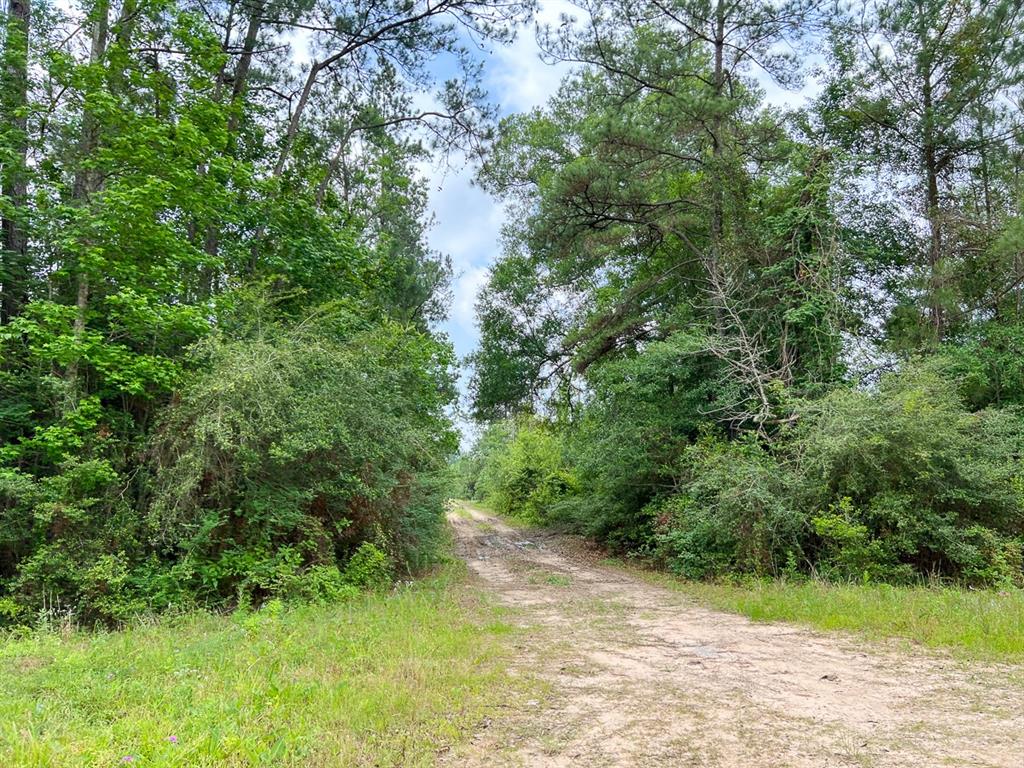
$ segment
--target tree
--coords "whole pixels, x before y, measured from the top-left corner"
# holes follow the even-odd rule
[[[426,246],[426,196],[415,164],[486,135],[489,112],[459,30],[503,40],[524,3],[290,3],[140,3],[135,0],[94,0],[78,11],[33,7],[18,1],[4,17],[0,80],[0,216],[3,220],[0,337],[0,593],[6,620],[24,621],[55,596],[85,621],[119,621],[136,612],[199,599],[221,606],[245,593],[254,600],[288,592],[312,568],[335,574],[371,538],[399,567],[429,560],[443,520],[443,462],[455,447],[446,408],[453,399],[451,347],[434,331],[446,308],[450,266]],[[287,49],[288,35],[305,28],[320,62],[305,70]],[[429,60],[449,55],[457,73],[440,83]],[[188,515],[163,517],[178,490]],[[325,421],[321,406],[325,397],[341,408]],[[267,503],[287,505],[270,515]]]
[[[0,135],[0,201],[2,205],[0,220],[0,325],[18,315],[27,298],[29,273],[28,234],[28,134],[29,44],[31,20],[31,0],[11,0],[0,16],[0,40],[3,46],[0,56],[0,113],[9,116]]]
[[[790,83],[799,73],[788,57],[772,57],[773,46],[815,12],[813,5],[720,6],[598,3],[586,6],[589,23],[545,38],[551,54],[584,66],[566,82],[546,111],[510,119],[484,171],[484,182],[518,202],[523,214],[510,234],[510,262],[534,265],[521,271],[520,289],[509,289],[505,273],[496,268],[481,311],[483,336],[476,377],[476,393],[498,393],[497,377],[512,382],[510,406],[536,390],[522,380],[532,370],[534,380],[571,371],[578,376],[603,360],[639,352],[648,345],[686,330],[694,342],[694,353],[717,357],[743,386],[742,402],[718,403],[723,419],[735,424],[764,423],[780,417],[772,382],[812,386],[837,375],[840,326],[837,232],[827,201],[833,180],[829,153],[787,136],[779,114],[760,107],[760,94],[748,71],[757,65]],[[515,308],[516,297],[527,295],[527,279],[540,286],[528,289],[543,299],[562,303],[567,320],[534,333],[530,351],[511,337],[537,322],[498,322],[500,317],[545,316]],[[502,375],[499,349],[521,362]]]
[[[931,343],[941,341],[949,334],[951,322],[967,318],[957,283],[964,277],[965,253],[976,247],[970,231],[973,222],[987,228],[994,224],[995,184],[992,166],[995,157],[1020,139],[1022,124],[1014,101],[1024,80],[1021,40],[1023,18],[1021,4],[996,0],[895,0],[866,3],[858,15],[847,19],[833,30],[835,73],[821,105],[825,124],[841,146],[870,154],[870,161],[888,169],[894,187],[910,179],[910,198],[898,201],[926,223],[927,234],[921,247],[925,275],[922,301],[929,322]],[[983,203],[974,215],[964,204],[972,175],[979,178]],[[989,286],[997,296],[1018,286],[1024,275],[1011,273],[1006,284]],[[991,243],[991,230],[982,237],[982,249]]]

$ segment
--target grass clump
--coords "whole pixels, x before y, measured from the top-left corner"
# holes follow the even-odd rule
[[[553,572],[539,570],[528,573],[528,583],[535,585],[543,585],[563,587],[568,587],[572,585],[572,579],[568,574]]]
[[[32,633],[0,639],[0,766],[23,766],[288,766],[431,765],[437,750],[455,742],[474,725],[497,696],[508,697],[508,685],[500,664],[511,628],[495,609],[480,603],[457,585],[457,573],[449,571],[391,594],[367,594],[343,604],[293,607],[273,600],[258,612],[227,616],[192,614],[114,632]]]

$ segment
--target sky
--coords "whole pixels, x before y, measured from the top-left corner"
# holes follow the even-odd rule
[[[477,294],[486,281],[488,268],[499,256],[501,231],[505,218],[505,206],[472,183],[476,168],[455,160],[446,167],[426,165],[421,168],[429,180],[429,204],[435,223],[428,235],[431,248],[452,258],[455,277],[453,288],[454,299],[448,320],[441,327],[450,337],[460,359],[475,349],[478,336],[474,316],[474,306]],[[551,66],[540,60],[534,29],[530,26],[523,29],[511,46],[494,46],[480,53],[484,63],[484,83],[490,97],[499,110],[502,117],[542,106],[555,92],[567,69],[565,65]],[[573,6],[560,0],[542,0],[536,20],[540,24],[558,24],[561,13],[572,13]]]
[[[448,318],[439,328],[449,336],[459,359],[463,358],[475,349],[479,336],[475,323],[474,308],[477,295],[486,282],[489,266],[498,258],[501,248],[501,232],[506,216],[505,205],[472,183],[477,168],[454,159],[444,167],[426,164],[419,169],[427,177],[429,186],[429,207],[435,223],[428,233],[429,244],[433,250],[446,254],[451,258],[454,272],[453,299]],[[521,30],[515,42],[508,46],[491,46],[480,54],[484,62],[484,85],[502,117],[543,106],[555,92],[568,70],[568,65],[552,66],[541,61],[533,25]],[[542,25],[557,25],[563,13],[573,14],[573,5],[561,0],[542,0],[535,21]],[[464,419],[457,419],[465,442],[473,435],[472,426]],[[464,396],[468,383],[468,371],[463,367],[460,388]]]

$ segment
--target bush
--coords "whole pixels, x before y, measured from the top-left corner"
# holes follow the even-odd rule
[[[914,574],[908,566],[897,564],[898,551],[892,539],[883,539],[872,537],[867,526],[861,523],[849,499],[842,499],[838,506],[832,505],[829,512],[812,518],[814,531],[822,543],[815,566],[822,576],[836,580],[889,581],[908,581]]]
[[[572,494],[578,483],[566,467],[561,440],[552,426],[535,419],[524,417],[505,427],[505,441],[493,447],[486,463],[475,485],[479,494],[498,512],[533,523],[550,522],[552,511],[558,501]]]
[[[971,410],[963,382],[944,373],[949,361],[932,360],[884,377],[874,389],[842,388],[799,406],[794,418],[772,431],[732,434],[700,421],[693,391],[678,393],[675,388],[700,366],[672,358],[672,344],[653,344],[650,351],[606,365],[593,376],[596,389],[576,420],[556,426],[530,418],[494,425],[477,445],[471,482],[499,511],[537,522],[565,524],[617,550],[660,559],[672,570],[690,578],[715,578],[731,574],[778,575],[816,574],[830,579],[903,583],[937,577],[973,585],[1024,584],[1024,463],[1024,413],[1011,406]],[[678,364],[675,370],[665,367],[667,355]]]
[[[721,378],[714,361],[693,352],[691,340],[686,334],[675,334],[665,341],[649,343],[640,353],[600,362],[587,372],[592,391],[578,418],[566,429],[565,454],[579,482],[579,492],[559,504],[555,514],[576,530],[595,537],[618,551],[648,553],[656,531],[649,505],[663,498],[675,484],[673,465],[708,422],[706,412]]]
[[[430,338],[392,326],[364,327],[352,318],[343,316],[290,331],[271,329],[243,342],[212,337],[202,348],[209,369],[167,413],[152,453],[158,468],[150,522],[158,539],[196,567],[197,589],[212,601],[244,593],[254,601],[282,592],[277,575],[281,569],[293,573],[367,556],[364,541],[379,540],[399,563],[425,559],[436,544],[443,519],[444,486],[429,477],[446,478],[446,455],[455,445],[445,414],[448,357]]]
[[[928,369],[913,368],[884,378],[876,392],[845,390],[836,391],[809,409],[788,450],[799,483],[795,488],[798,503],[815,518],[822,564],[850,577],[866,573],[891,580],[905,580],[912,572],[922,576],[943,575],[973,583],[1020,582],[1020,538],[1024,530],[1024,476],[1019,458],[1024,447],[1024,420],[1012,409],[971,412],[961,400],[955,383]]]
[[[374,544],[370,542],[363,542],[349,560],[345,568],[342,578],[345,583],[360,589],[378,590],[390,584],[392,580],[392,568],[388,556]]]
[[[146,607],[133,586],[130,570],[142,550],[144,534],[141,523],[124,496],[125,480],[106,459],[69,459],[60,464],[58,475],[36,478],[12,469],[0,469],[0,577],[18,611],[6,611],[8,619],[22,623],[71,614],[83,622],[125,620]]]
[[[839,389],[804,409],[796,429],[780,433],[770,444],[753,438],[727,440],[705,436],[681,451],[672,482],[677,492],[653,504],[649,510],[656,518],[656,549],[672,569],[694,579],[737,572],[771,575],[802,570],[837,580],[905,582],[939,576],[975,585],[1022,583],[1021,535],[1024,530],[1024,485],[1020,458],[1024,444],[1024,420],[1012,409],[971,412],[961,398],[956,382],[939,376],[933,369],[912,367],[884,378],[875,391]]]
[[[3,451],[8,461],[26,462],[28,454],[49,456],[56,463],[47,470],[0,466],[0,624],[30,623],[51,618],[115,625],[141,613],[181,606],[225,607],[235,603],[250,605],[276,598],[321,601],[341,599],[360,586],[379,587],[398,568],[418,568],[434,558],[443,535],[444,502],[448,496],[446,461],[456,444],[445,409],[453,395],[450,349],[427,334],[394,323],[364,320],[337,308],[284,325],[262,316],[248,323],[243,306],[195,349],[188,366],[195,374],[158,416],[150,440],[133,443],[114,438],[105,407],[95,398],[86,398],[60,422]]]
[[[774,575],[801,556],[806,527],[805,520],[789,502],[788,478],[779,463],[756,441],[729,441],[706,433],[693,445],[684,450],[677,465],[677,486],[684,490],[654,505],[652,511],[657,517],[656,551],[668,562],[671,569],[690,578],[707,578],[734,572]]]

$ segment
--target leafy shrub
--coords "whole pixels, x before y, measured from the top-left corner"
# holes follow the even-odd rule
[[[566,467],[561,440],[552,427],[538,420],[524,417],[508,427],[505,442],[494,448],[477,482],[477,486],[484,499],[499,512],[532,522],[549,521],[554,504],[575,491],[576,480]]]
[[[626,358],[596,374],[594,395],[574,422],[557,426],[532,419],[501,423],[486,432],[471,460],[476,463],[475,487],[500,511],[540,522],[561,522],[618,550],[659,558],[671,569],[690,578],[715,578],[730,574],[793,575],[813,573],[835,580],[905,582],[938,577],[979,585],[1024,584],[1024,463],[1024,414],[1012,407],[971,410],[962,380],[947,375],[947,363],[935,359],[884,377],[874,389],[841,388],[798,408],[794,425],[779,427],[773,435],[730,434],[700,423],[691,391],[675,398],[670,371],[661,366],[672,345],[652,345],[654,361]],[[678,361],[680,378],[688,371],[684,361]]]
[[[872,537],[867,526],[860,522],[849,499],[842,499],[838,506],[833,505],[828,513],[813,517],[811,521],[822,545],[815,565],[819,572],[826,577],[840,580],[887,581],[908,581],[913,572],[909,567],[896,563],[898,553],[894,550],[892,539],[883,539]]]
[[[202,346],[208,370],[167,413],[152,454],[158,469],[150,519],[157,538],[196,566],[197,588],[215,600],[245,592],[254,600],[285,591],[281,584],[314,566],[331,566],[355,556],[366,539],[379,539],[401,563],[423,556],[435,544],[443,519],[444,486],[428,481],[431,475],[445,478],[446,455],[455,445],[443,410],[450,388],[446,352],[428,337],[393,326],[367,326],[344,314],[291,330],[263,329],[257,337],[238,342],[214,336]]]
[[[388,556],[374,544],[370,542],[364,542],[354,553],[346,565],[342,577],[344,583],[361,589],[378,590],[390,584],[392,580],[392,568]]]
[[[798,503],[815,517],[825,564],[853,577],[866,571],[888,579],[904,580],[911,572],[921,575],[943,574],[974,583],[1021,581],[1019,538],[1024,530],[1021,453],[1024,444],[1024,420],[1011,409],[971,412],[958,395],[957,384],[927,369],[912,368],[884,378],[876,392],[837,390],[809,409],[790,447],[799,483],[795,488]]]
[[[618,551],[649,552],[656,532],[649,505],[662,499],[675,482],[673,467],[681,452],[695,439],[708,420],[705,412],[720,380],[715,362],[693,352],[689,337],[677,333],[665,341],[650,343],[641,353],[598,363],[587,373],[592,390],[584,409],[565,433],[565,453],[579,484],[578,492],[557,505],[556,515],[574,529],[599,539]]]
[[[393,323],[361,319],[337,307],[285,325],[241,299],[215,332],[197,346],[188,365],[195,374],[158,416],[152,438],[132,444],[115,438],[107,410],[97,398],[85,398],[60,421],[5,449],[3,460],[36,467],[33,472],[0,463],[0,623],[30,623],[41,617],[62,616],[84,623],[119,623],[137,614],[176,606],[258,604],[270,599],[327,601],[346,598],[359,586],[380,586],[396,567],[418,568],[434,556],[443,531],[443,504],[448,495],[446,461],[456,442],[444,409],[452,397],[451,351],[428,334]],[[54,464],[43,471],[40,456]],[[365,549],[371,539],[382,548]]]
[[[706,433],[695,443],[684,450],[678,463],[677,484],[683,491],[654,506],[658,532],[655,538],[659,552],[672,569],[690,578],[707,578],[731,572],[777,575],[790,560],[799,556],[805,531],[805,520],[788,502],[787,477],[777,461],[755,441],[729,441]]]
[[[20,607],[18,618],[23,621],[42,614],[73,612],[79,621],[124,621],[145,607],[136,597],[129,571],[140,550],[143,533],[139,519],[123,497],[124,480],[105,459],[69,459],[61,464],[59,474],[38,479],[12,469],[0,469],[0,568],[10,596]]]
[[[943,348],[941,353],[924,364],[943,379],[955,382],[958,392],[971,409],[977,409],[1006,405],[1024,405],[1024,326],[1018,324],[1004,325],[993,321],[979,325],[966,337]]]

